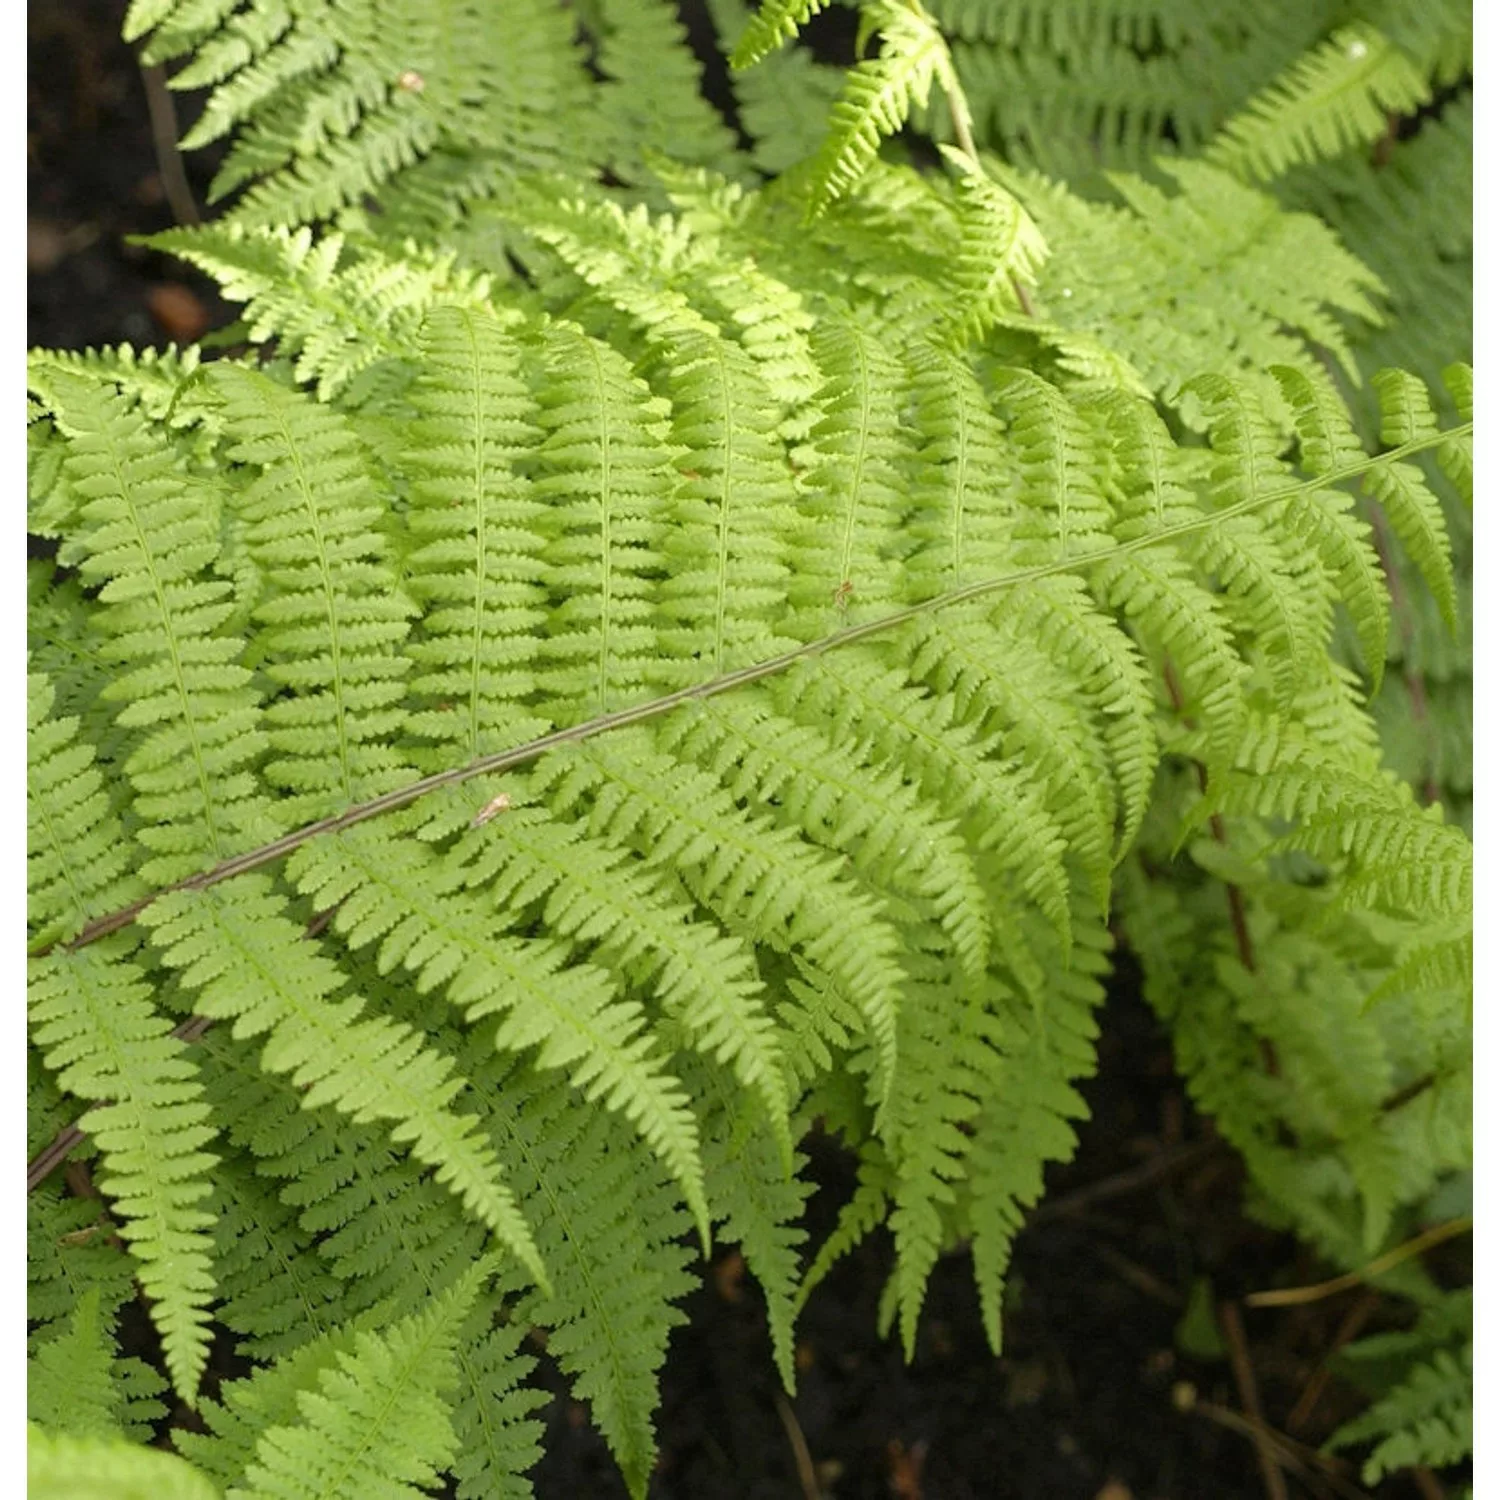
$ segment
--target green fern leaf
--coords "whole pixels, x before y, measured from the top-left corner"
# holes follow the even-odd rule
[[[1267,180],[1280,176],[1294,165],[1336,156],[1350,148],[1376,140],[1387,128],[1390,117],[1414,114],[1430,97],[1430,84],[1408,56],[1371,25],[1357,24],[1335,31],[1323,45],[1299,58],[1288,72],[1250,101],[1245,110],[1229,120],[1206,154],[1206,159],[1231,171]]]
[[[1339,1428],[1329,1440],[1330,1448],[1347,1448],[1379,1439],[1362,1468],[1361,1480],[1371,1486],[1393,1471],[1415,1465],[1443,1467],[1465,1459],[1473,1450],[1472,1375],[1472,1348],[1467,1346],[1456,1355],[1440,1350],[1429,1363],[1420,1364],[1364,1414]]]
[[[960,1208],[972,1241],[974,1274],[985,1331],[992,1349],[998,1356],[1002,1348],[1001,1304],[1013,1245],[1026,1211],[1041,1198],[1045,1163],[1069,1159],[1077,1144],[1072,1122],[1085,1117],[1088,1109],[1074,1085],[1094,1072],[1097,1023],[1093,1014],[1104,997],[1100,978],[1107,966],[1108,934],[1096,920],[1080,921],[1076,966],[1051,976],[1044,995],[1005,995],[994,1019],[1001,1055],[998,1066],[991,1066],[975,1120]]]
[[[259,475],[238,500],[250,554],[264,571],[268,593],[256,612],[267,627],[262,636],[263,671],[284,690],[266,712],[267,737],[274,757],[263,771],[268,781],[291,791],[286,813],[301,824],[388,789],[405,777],[405,766],[386,746],[402,721],[400,705],[408,662],[399,652],[414,606],[403,596],[386,561],[389,548],[377,525],[383,509],[374,493],[375,473],[340,417],[253,370],[220,363],[213,371],[214,386],[223,398],[236,461],[257,466]]]
[[[27,1423],[27,1493],[30,1500],[220,1500],[220,1492],[209,1480],[177,1456],[120,1439],[49,1433],[35,1423]]]
[[[237,1038],[269,1033],[263,1060],[268,1069],[290,1073],[311,1109],[328,1102],[357,1121],[379,1118],[393,1121],[393,1138],[410,1146],[541,1282],[546,1274],[530,1234],[510,1192],[499,1181],[494,1155],[472,1137],[472,1119],[453,1114],[448,1106],[462,1084],[452,1076],[453,1061],[429,1050],[408,1028],[379,1017],[359,1019],[362,1001],[338,993],[344,986],[339,971],[282,912],[283,904],[264,877],[249,875],[230,894],[216,890],[164,896],[142,915],[163,957],[195,994],[194,1007],[206,1017],[234,1020]]]
[[[619,849],[584,839],[576,825],[551,818],[539,807],[522,805],[526,794],[512,781],[502,822],[493,829],[470,827],[450,849],[445,862],[444,885],[457,875],[471,889],[489,891],[498,913],[524,909],[545,896],[544,917],[554,934],[592,952],[594,962],[654,990],[664,1010],[703,1054],[733,1068],[742,1086],[762,1100],[771,1130],[788,1161],[791,1154],[786,1088],[778,1038],[764,1008],[752,952],[746,946],[702,924],[677,892]],[[446,831],[450,817],[439,815],[423,834],[432,838]],[[467,822],[468,803],[455,797],[452,807]]]
[[[1360,640],[1362,654],[1371,679],[1371,695],[1379,693],[1390,634],[1389,595],[1378,555],[1349,511],[1352,501],[1343,491],[1327,490],[1297,496],[1288,502],[1289,517],[1297,533],[1307,538],[1317,549],[1325,569],[1348,608]],[[1365,456],[1344,410],[1327,389],[1316,385],[1299,371],[1284,366],[1273,369],[1292,408],[1300,443],[1303,467],[1317,477],[1364,462]]]
[[[457,1445],[444,1396],[455,1385],[454,1348],[459,1330],[487,1270],[482,1264],[423,1310],[394,1324],[383,1334],[359,1333],[350,1352],[334,1354],[335,1363],[318,1374],[317,1389],[298,1394],[298,1420],[268,1427],[256,1441],[253,1459],[245,1471],[246,1488],[230,1490],[230,1495],[275,1497],[279,1500],[353,1500],[376,1493],[417,1497],[451,1459]]]
[[[313,1237],[300,1227],[295,1211],[278,1197],[273,1186],[245,1159],[237,1156],[220,1162],[215,1172],[213,1201],[216,1274],[221,1295],[215,1318],[237,1335],[237,1348],[251,1359],[274,1360],[327,1331],[342,1314],[344,1284],[318,1263]],[[210,1101],[220,1103],[210,1084]]]
[[[1472,435],[1455,435],[1437,447],[1436,456],[1438,464],[1465,502],[1472,506],[1473,488]],[[1456,406],[1461,420],[1471,424],[1473,419],[1473,395],[1472,368],[1465,364],[1453,364],[1443,370],[1443,382]]]
[[[1383,505],[1397,533],[1437,601],[1450,630],[1457,630],[1457,608],[1453,580],[1453,565],[1447,525],[1441,507],[1416,465],[1393,461],[1372,470],[1365,480],[1366,490]],[[1438,428],[1427,391],[1419,380],[1399,370],[1382,370],[1371,380],[1379,395],[1382,415],[1381,439],[1389,448],[1437,437]]]
[[[91,1287],[76,1304],[68,1330],[42,1342],[27,1362],[27,1411],[30,1419],[58,1432],[82,1438],[119,1436],[121,1396],[112,1376],[114,1344],[101,1322],[100,1290]]]
[[[1025,310],[1020,286],[1035,286],[1037,273],[1049,253],[1047,245],[1030,214],[1015,197],[987,175],[980,165],[965,153],[945,146],[943,156],[958,173],[956,210],[961,237],[954,257],[953,278],[959,299],[949,319],[954,338],[962,345],[978,343],[1001,316]]]
[[[760,6],[737,43],[731,56],[731,65],[737,69],[747,68],[778,48],[787,40],[794,38],[799,30],[827,4],[829,0],[761,0]]]
[[[412,251],[397,257],[334,233],[315,239],[309,230],[257,229],[220,224],[165,231],[145,243],[179,257],[213,277],[230,300],[244,303],[248,338],[259,344],[275,337],[279,351],[292,360],[298,380],[315,384],[321,399],[330,399],[378,364],[410,353],[423,316],[435,305],[487,308],[488,278],[455,267],[453,256]]]
[[[530,450],[534,409],[521,374],[520,351],[496,318],[466,310],[444,308],[430,312],[422,327],[423,372],[409,395],[420,416],[412,429],[409,529],[414,545],[406,560],[408,587],[423,612],[419,636],[406,648],[418,667],[409,688],[430,705],[407,719],[410,733],[469,760],[496,751],[549,727],[519,707],[534,686],[535,628],[543,622],[546,508],[527,493],[517,472]]]
[[[665,1355],[668,1335],[684,1318],[674,1303],[691,1288],[681,1237],[689,1225],[665,1183],[643,1168],[638,1146],[621,1139],[611,1115],[572,1109],[565,1090],[553,1085],[528,1090],[526,1098],[500,1085],[505,1073],[484,1073],[496,1082],[483,1093],[491,1135],[513,1173],[555,1277],[552,1293],[526,1293],[514,1317],[522,1327],[536,1323],[548,1329],[548,1349],[573,1378],[577,1395],[591,1403],[594,1419],[608,1440],[633,1495],[642,1495],[656,1455],[652,1416],[656,1403],[655,1375]]]
[[[676,1177],[707,1241],[709,1217],[703,1191],[696,1127],[683,1095],[645,1031],[645,1017],[638,1003],[617,998],[605,971],[586,964],[563,969],[564,953],[555,944],[490,936],[486,905],[454,888],[462,879],[441,880],[436,857],[409,840],[399,842],[369,830],[359,829],[302,846],[289,866],[289,877],[324,909],[337,908],[334,925],[356,949],[380,940],[382,969],[402,963],[425,989],[443,983],[472,1024],[498,1012],[502,1018],[493,1043],[503,1053],[538,1047],[536,1062],[542,1069],[567,1068],[585,1099],[604,1102],[633,1122]]]
[[[538,679],[550,711],[559,719],[578,718],[620,706],[621,699],[640,695],[655,644],[649,576],[652,558],[677,488],[676,450],[668,445],[667,405],[653,396],[614,349],[567,324],[550,326],[542,349],[549,377],[540,399],[540,423],[547,436],[532,461],[533,493],[553,508],[553,536],[546,555],[550,585],[558,598],[542,648]]]
[[[960,90],[946,42],[932,17],[914,0],[870,0],[861,11],[863,25],[876,27],[884,45],[878,57],[859,61],[846,75],[843,91],[830,112],[828,137],[809,165],[809,216],[814,216],[851,191],[877,155],[881,139],[900,130],[912,110],[926,105],[934,81],[958,97]],[[786,22],[779,22],[775,31],[762,20],[764,10],[754,21],[734,53],[740,67],[781,40]],[[804,0],[797,6],[799,25],[808,8]]]
[[[141,733],[124,767],[135,788],[134,811],[142,823],[138,837],[152,854],[139,869],[147,883],[169,883],[269,833],[268,817],[247,770],[264,742],[259,724],[259,695],[238,658],[239,645],[219,628],[232,611],[230,584],[200,576],[220,551],[215,522],[219,491],[189,476],[153,441],[145,422],[119,398],[72,376],[54,382],[65,399],[63,419],[72,441],[66,469],[82,500],[79,529],[59,554],[110,601],[97,618],[107,636],[106,653],[121,669],[104,695],[125,705],[116,718]]]
[[[559,783],[552,806],[560,812],[598,788],[594,826],[614,838],[635,843],[655,861],[672,864],[691,893],[733,931],[746,932],[782,952],[799,950],[843,992],[876,1048],[875,1097],[883,1098],[896,1065],[895,1024],[901,983],[894,929],[886,924],[879,901],[834,874],[839,866],[769,820],[747,816],[718,776],[697,770],[676,757],[620,735],[612,748],[592,747],[570,765],[556,757]],[[674,726],[668,724],[662,746],[675,749]],[[685,720],[677,732],[691,737],[698,722]]]
[[[603,127],[622,143],[610,165],[623,182],[639,182],[643,175],[642,158],[656,151],[733,176],[741,160],[731,131],[702,93],[701,69],[687,44],[686,33],[674,7],[656,0],[604,0],[600,8],[603,35],[597,51],[597,68],[614,86],[602,92]]]
[[[730,82],[736,99],[741,126],[754,142],[751,158],[762,172],[772,176],[812,155],[826,135],[828,113],[842,86],[843,71],[814,61],[807,49],[795,47],[779,53],[780,37],[756,59],[756,66],[732,73]],[[717,32],[721,51],[731,59],[735,54],[737,39],[745,34],[751,18],[742,0],[708,0],[708,8]]]
[[[28,673],[28,923],[44,942],[72,937],[93,918],[135,897],[141,888],[129,871],[129,849],[105,791],[92,746],[79,740],[79,719],[47,717],[55,699],[52,685],[44,674]]]
[[[129,957],[129,942],[113,939],[89,949],[28,961],[28,1008],[35,1041],[63,1087],[80,1098],[105,1101],[84,1117],[84,1127],[103,1153],[106,1172],[101,1186],[122,1215],[120,1233],[130,1246],[163,1341],[167,1366],[178,1395],[191,1403],[208,1355],[210,1303],[214,1293],[208,1215],[198,1205],[210,1192],[207,1174],[216,1159],[200,1149],[215,1135],[197,1076],[183,1044],[168,1035],[169,1025],[153,1010],[144,973]]]

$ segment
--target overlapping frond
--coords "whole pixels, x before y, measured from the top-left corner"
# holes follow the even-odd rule
[[[1356,24],[1336,30],[1321,46],[1301,56],[1287,73],[1251,100],[1243,112],[1228,120],[1205,154],[1207,159],[1229,170],[1265,181],[1279,176],[1292,166],[1338,155],[1351,148],[1377,139],[1388,127],[1388,118],[1412,114],[1430,99],[1430,85],[1424,72],[1403,50],[1370,25]]]
[[[287,1500],[311,1500],[320,1496],[352,1497],[376,1492],[416,1498],[451,1460],[457,1445],[445,1397],[455,1383],[454,1350],[460,1327],[489,1268],[482,1264],[419,1312],[395,1323],[382,1333],[359,1332],[347,1352],[339,1351],[318,1375],[316,1388],[298,1393],[295,1414],[261,1432],[243,1477],[252,1492]]]
[[[563,968],[565,954],[552,942],[492,936],[485,903],[460,889],[463,875],[440,878],[437,857],[412,840],[396,841],[381,832],[359,829],[305,845],[288,868],[292,879],[324,909],[338,908],[333,923],[357,949],[379,941],[381,967],[403,964],[425,989],[442,984],[472,1024],[497,1013],[502,1017],[493,1044],[502,1053],[537,1048],[536,1064],[545,1069],[566,1068],[586,1100],[602,1101],[634,1123],[679,1181],[706,1239],[708,1226],[695,1124],[677,1081],[667,1072],[639,1003],[618,997],[605,970],[586,964]]]
[[[264,743],[259,694],[233,637],[219,628],[235,610],[230,583],[201,576],[220,551],[216,523],[221,491],[185,470],[154,441],[144,417],[113,392],[74,377],[53,382],[61,404],[57,417],[71,438],[66,468],[81,503],[77,521],[60,556],[108,601],[96,615],[104,653],[118,673],[102,695],[123,705],[115,718],[137,734],[123,767],[134,787],[139,839],[149,853],[139,872],[150,883],[168,883],[248,844],[269,828],[264,804],[247,769]]]
[[[120,1213],[120,1232],[138,1262],[140,1281],[151,1299],[173,1385],[184,1399],[192,1400],[208,1354],[210,1307],[214,1293],[209,1216],[200,1205],[210,1192],[207,1176],[215,1158],[202,1149],[216,1134],[195,1068],[186,1049],[151,1003],[151,987],[129,955],[132,943],[117,938],[107,945],[28,961],[28,1012],[34,1040],[62,1087],[81,1099],[102,1101],[85,1116],[85,1127],[102,1152],[105,1171],[100,1184]]]
[[[140,1500],[221,1500],[218,1489],[194,1468],[175,1455],[120,1438],[51,1433],[35,1423],[27,1423],[27,1494],[34,1500]]]
[[[253,228],[221,223],[197,228],[167,230],[149,240],[152,247],[175,254],[217,279],[227,297],[244,304],[245,332],[253,342],[275,339],[278,352],[291,359],[298,379],[315,383],[322,398],[335,396],[372,368],[409,351],[425,312],[436,305],[484,306],[489,279],[455,266],[453,256],[416,250],[397,256],[334,233],[316,239],[307,229]]]

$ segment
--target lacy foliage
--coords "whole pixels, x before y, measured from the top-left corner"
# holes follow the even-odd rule
[[[1449,30],[1368,30],[1357,78],[1324,48],[1271,66],[1206,158],[1113,178],[1109,202],[959,145],[928,173],[879,158],[882,140],[936,99],[1001,149],[974,61],[1084,46],[1091,25],[1129,52],[1153,26],[1190,77],[1213,26],[1167,8],[1009,7],[869,5],[880,48],[838,81],[827,133],[806,123],[830,76],[782,43],[819,7],[767,4],[735,50],[743,123],[762,138],[744,154],[701,97],[699,69],[668,6],[603,0],[580,39],[560,8],[522,6],[499,28],[483,6],[135,0],[127,27],[188,86],[215,87],[193,141],[231,135],[218,224],[158,237],[244,304],[244,355],[34,354],[30,365],[30,530],[56,547],[31,573],[29,804],[33,1151],[78,1111],[104,1205],[45,1184],[31,1195],[32,1393],[32,1485],[62,1495],[81,1464],[169,1494],[412,1494],[449,1472],[461,1497],[527,1494],[540,1431],[522,1336],[537,1325],[640,1496],[653,1466],[656,1381],[699,1246],[735,1241],[764,1289],[777,1366],[790,1387],[796,1310],[841,1253],[884,1226],[896,1250],[882,1315],[910,1351],[937,1256],[967,1242],[992,1345],[1013,1241],[1052,1161],[1069,1156],[1115,938],[1135,950],[1197,1100],[1245,1157],[1262,1210],[1350,1266],[1406,1233],[1440,1179],[1468,1165],[1470,843],[1384,763],[1378,727],[1394,597],[1456,624],[1454,494],[1469,483],[1470,372],[1383,373],[1351,407],[1385,287],[1320,218],[1289,211],[1256,182],[1369,135],[1362,100],[1406,109],[1453,63]],[[133,1446],[160,1414],[161,1379],[117,1350],[114,1325],[136,1277],[150,1299],[172,1388],[204,1416],[175,1459]],[[858,1185],[829,1241],[807,1245],[800,1141],[817,1120],[858,1152]],[[1451,1359],[1343,1435],[1350,1443],[1450,1413]],[[216,1325],[256,1369],[199,1390]],[[1445,649],[1435,629],[1401,641],[1407,675]],[[713,5],[728,50],[744,11]]]

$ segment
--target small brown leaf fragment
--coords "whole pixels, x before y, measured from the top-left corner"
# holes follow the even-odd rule
[[[147,294],[147,305],[152,317],[168,338],[179,344],[192,344],[209,328],[210,315],[203,303],[191,289],[179,283],[165,283],[153,287]]]
[[[731,1304],[738,1304],[743,1298],[743,1283],[746,1267],[743,1257],[738,1250],[731,1250],[711,1268],[716,1290],[721,1298]]]
[[[897,1439],[891,1439],[887,1445],[887,1454],[890,1466],[889,1481],[891,1493],[898,1500],[923,1500],[922,1471],[928,1448],[926,1440],[918,1440],[909,1450]]]

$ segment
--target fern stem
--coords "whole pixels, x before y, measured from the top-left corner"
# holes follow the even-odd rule
[[[1355,1271],[1309,1286],[1277,1289],[1249,1294],[1244,1299],[1247,1306],[1259,1307],[1294,1306],[1317,1301],[1354,1287],[1391,1269],[1402,1262],[1422,1254],[1447,1240],[1472,1231],[1473,1216],[1462,1216],[1436,1225],[1397,1246]]]
[[[798,663],[894,629],[936,611],[980,599],[1023,584],[1093,566],[1210,529],[1259,507],[1347,480],[1472,432],[1472,421],[1431,436],[1416,438],[1386,453],[1312,479],[1259,493],[1215,512],[1156,530],[1086,555],[1067,557],[968,585],[877,618],[849,626],[768,659],[645,702],[554,731],[522,744],[422,778],[252,849],[91,922],[63,946],[76,950],[130,924],[152,901],[169,890],[201,890],[280,859],[315,837],[340,831],[412,803],[428,793],[484,775],[500,773],[527,764],[554,749],[661,716],[689,702],[705,700],[782,672]],[[29,951],[28,957],[42,956],[58,945],[50,943]]]

